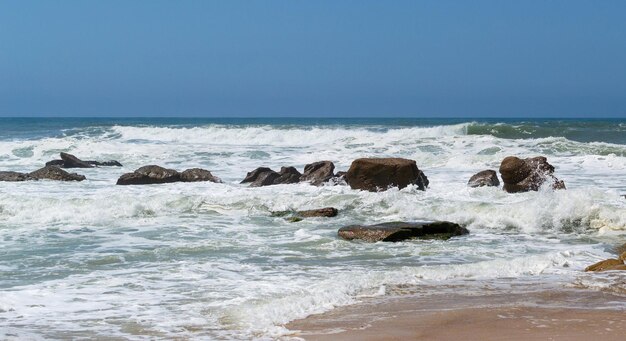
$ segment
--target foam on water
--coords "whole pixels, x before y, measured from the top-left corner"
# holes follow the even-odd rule
[[[603,142],[579,142],[562,137],[527,134],[522,138],[476,133],[474,122],[438,126],[252,125],[143,126],[115,125],[73,128],[54,136],[0,139],[0,170],[31,171],[65,150],[84,159],[119,160],[125,167],[73,170],[88,177],[81,183],[33,182],[0,184],[0,311],[0,338],[55,339],[88,337],[142,339],[201,338],[271,338],[289,333],[281,325],[291,320],[352,303],[369,296],[386,294],[392,286],[413,285],[472,290],[482,285],[521,282],[604,290],[623,294],[624,281],[611,275],[596,277],[580,272],[584,267],[611,254],[606,251],[626,232],[626,177],[626,145]],[[280,185],[252,189],[238,183],[247,172],[257,167],[303,166],[313,161],[332,160],[339,170],[346,170],[353,159],[366,156],[414,158],[430,180],[431,186],[424,192],[413,187],[376,193],[354,191],[345,186]],[[497,188],[466,188],[466,181],[473,173],[488,168],[497,169],[501,160],[508,155],[532,156],[545,155],[556,168],[556,175],[567,182],[568,191],[545,190],[510,195]],[[368,244],[338,240],[337,229],[347,224],[422,219],[449,220],[464,224],[473,232],[467,237],[438,241]],[[113,186],[119,175],[147,164],[157,164],[181,170],[193,167],[208,168],[225,183],[182,183],[147,186]],[[327,207],[336,206],[342,213],[334,219],[315,218],[293,224],[270,215],[270,211]]]

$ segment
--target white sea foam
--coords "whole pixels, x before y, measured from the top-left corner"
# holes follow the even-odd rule
[[[259,126],[210,125],[195,127],[114,126],[100,130],[32,140],[0,140],[0,170],[31,171],[65,150],[85,159],[121,161],[124,168],[73,169],[89,179],[78,183],[38,182],[0,183],[0,239],[4,242],[0,268],[0,326],[0,338],[33,339],[87,337],[140,339],[277,337],[286,333],[282,323],[378,294],[395,285],[447,285],[524,280],[590,288],[623,287],[620,281],[597,281],[579,274],[585,266],[607,255],[607,241],[622,237],[626,228],[626,202],[620,195],[626,193],[626,146],[606,143],[581,143],[559,137],[507,139],[486,135],[466,135],[469,123],[437,127]],[[248,171],[260,166],[294,165],[301,170],[307,162],[332,160],[339,170],[346,170],[353,159],[366,156],[414,158],[432,183],[425,193],[413,187],[377,193],[355,191],[346,186],[285,185],[251,188],[238,183]],[[497,188],[467,188],[466,181],[473,173],[488,168],[497,169],[502,158],[509,155],[529,156],[546,155],[568,187],[567,191],[544,190],[510,195]],[[336,238],[337,228],[347,224],[426,219],[455,221],[467,225],[472,234],[445,242],[438,241],[374,244],[344,242]],[[204,167],[223,179],[225,183],[182,183],[147,186],[114,186],[119,175],[147,164],[158,164],[177,169]],[[271,211],[328,207],[339,207],[341,214],[332,220],[319,218],[293,223],[269,215]]]

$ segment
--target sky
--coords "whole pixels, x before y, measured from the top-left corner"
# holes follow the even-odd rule
[[[140,1],[0,0],[0,116],[87,116],[334,117],[626,117],[626,1],[531,0],[521,1],[416,1],[296,1],[225,1]]]

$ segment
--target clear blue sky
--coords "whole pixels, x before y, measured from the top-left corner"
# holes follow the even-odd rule
[[[502,1],[297,1],[172,1],[51,1],[0,0],[0,115],[117,116],[404,116],[427,117],[585,116],[626,117],[626,1]]]

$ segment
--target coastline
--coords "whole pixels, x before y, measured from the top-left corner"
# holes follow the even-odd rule
[[[503,291],[481,294],[439,294],[424,296],[414,294],[372,298],[353,305],[337,308],[325,313],[290,322],[284,326],[293,332],[291,337],[314,341],[321,340],[474,340],[590,340],[597,338],[604,340],[623,340],[626,323],[624,307],[615,306],[615,302],[623,302],[623,297],[601,292],[576,289],[546,289],[537,291],[511,294]]]

